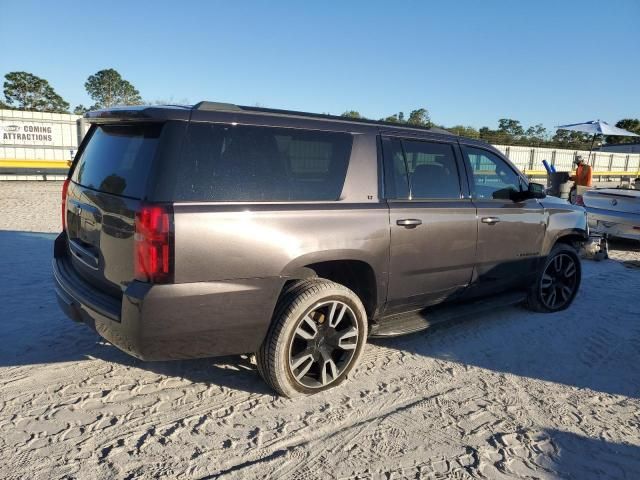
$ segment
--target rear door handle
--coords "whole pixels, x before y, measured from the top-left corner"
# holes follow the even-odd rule
[[[497,217],[482,217],[481,219],[482,223],[492,225],[500,222],[500,219]]]
[[[400,219],[396,221],[397,225],[402,226],[406,228],[414,228],[422,224],[422,221],[419,219]]]

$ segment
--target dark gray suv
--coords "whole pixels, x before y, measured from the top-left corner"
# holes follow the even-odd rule
[[[314,393],[339,384],[355,366],[368,336],[389,336],[417,331],[453,315],[469,314],[499,304],[523,302],[536,311],[554,312],[570,306],[580,285],[581,269],[576,247],[588,237],[584,209],[545,195],[541,186],[529,182],[505,157],[487,144],[438,130],[304,113],[203,102],[191,107],[164,106],[115,108],[86,114],[92,125],[79,150],[63,189],[62,232],[55,242],[53,267],[58,301],[69,317],[88,324],[112,344],[143,360],[159,360],[255,353],[259,372],[273,388],[285,396]]]

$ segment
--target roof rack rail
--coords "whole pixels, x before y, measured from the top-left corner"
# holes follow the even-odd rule
[[[219,102],[201,101],[193,106],[193,110],[208,111],[230,111],[241,112],[239,111],[282,115],[286,115],[310,118],[324,119],[345,122],[388,127],[392,129],[406,129],[428,131],[432,133],[441,134],[452,136],[456,135],[444,129],[434,126],[428,127],[403,123],[389,122],[381,120],[375,120],[363,118],[352,118],[333,115],[278,109],[250,106],[243,106],[232,104]]]
[[[194,110],[211,111],[240,111],[244,109],[234,104],[218,102],[202,101],[193,106]]]

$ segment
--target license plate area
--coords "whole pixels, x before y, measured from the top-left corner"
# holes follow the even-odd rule
[[[100,241],[102,225],[102,215],[99,209],[94,206],[74,200],[70,200],[68,206],[68,223],[67,227],[70,251],[80,261],[91,268],[97,270],[99,266]]]

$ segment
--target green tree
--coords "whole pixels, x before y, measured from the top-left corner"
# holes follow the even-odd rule
[[[617,122],[615,126],[631,132],[640,135],[640,119],[629,119],[623,119]],[[606,136],[606,143],[610,144],[625,143],[634,142],[639,141],[637,137],[610,136],[609,136]]]
[[[479,129],[479,138],[489,143],[494,144],[509,144],[514,143],[513,137],[512,135],[501,130],[493,130],[485,126],[484,126]]]
[[[74,108],[73,113],[77,115],[85,115],[83,114],[90,110],[89,109],[83,105],[81,103]]]
[[[404,112],[399,112],[382,119],[380,120],[385,122],[398,123],[419,126],[430,128],[434,125],[431,121],[428,110],[424,108],[420,108],[411,111],[408,118],[405,119],[405,115]]]
[[[386,122],[407,124],[410,125],[421,126],[429,128],[433,126],[427,109],[423,108],[419,108],[411,111],[408,118],[406,120],[405,117],[404,112],[399,112],[397,113],[380,120]]]
[[[485,138],[492,132],[488,127],[484,126],[480,128],[479,131],[480,138]]]
[[[410,112],[409,117],[407,121],[407,124],[426,127],[429,128],[432,126],[432,123],[427,109],[423,108],[419,108]]]
[[[43,112],[62,113],[67,113],[69,109],[69,103],[63,100],[61,96],[56,93],[46,80],[27,72],[10,72],[5,75],[4,89],[4,93],[6,104],[9,108],[22,110]]]
[[[339,116],[343,117],[357,119],[361,119],[365,118],[357,111],[353,110],[349,110],[344,112]]]
[[[126,80],[114,69],[106,69],[100,71],[93,75],[89,76],[85,83],[85,87],[89,95],[95,102],[91,109],[96,109],[105,108],[117,105],[138,105],[142,103],[142,99],[139,92],[131,83]]]
[[[404,114],[403,112],[399,112],[396,114],[394,114],[384,118],[380,119],[380,121],[383,121],[393,123],[405,123],[404,118]]]
[[[526,130],[525,135],[524,141],[528,144],[533,144],[539,146],[543,144],[547,139],[548,134],[546,128],[541,124],[536,124],[538,125],[531,126]]]
[[[524,130],[522,126],[519,121],[507,118],[503,118],[499,120],[498,132],[499,131],[509,135],[516,137],[524,135]]]
[[[581,132],[558,129],[551,140],[551,146],[560,148],[577,149],[589,149],[591,141],[591,135]]]
[[[480,132],[471,126],[456,125],[445,129],[456,135],[471,138],[480,138]]]

